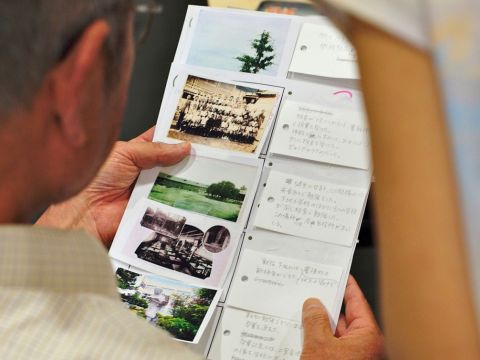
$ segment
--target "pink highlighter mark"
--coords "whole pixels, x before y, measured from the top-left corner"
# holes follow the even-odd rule
[[[353,93],[351,91],[345,90],[339,90],[341,91],[337,91],[332,94],[334,95],[345,94],[349,96],[349,98],[353,98]]]

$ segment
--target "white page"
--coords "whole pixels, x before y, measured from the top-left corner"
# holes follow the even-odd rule
[[[341,267],[344,271],[338,293],[335,301],[337,305],[334,309],[331,315],[335,321],[338,319],[341,309],[345,287],[349,274],[356,243],[352,247],[338,246],[313,240],[300,238],[265,230],[257,229],[254,231],[246,233],[242,249],[247,249],[278,256],[291,258],[304,261],[309,261],[322,264]],[[228,295],[228,289],[224,289],[224,294]]]
[[[236,267],[238,263],[241,251],[245,237],[245,233],[242,233],[241,239],[240,239],[238,247],[237,245],[237,250],[234,255],[234,259],[231,264],[230,269],[228,273],[224,282],[222,296],[220,299],[220,302],[223,303],[225,302],[228,294],[228,292],[232,284],[234,275],[236,271]]]
[[[356,235],[367,193],[366,189],[356,187],[340,185],[310,179],[276,171],[271,171],[261,199],[255,221],[255,226],[283,233],[336,244],[340,245],[351,246]]]
[[[222,306],[220,309],[221,309],[220,323],[218,323],[215,329],[214,335],[212,340],[209,346],[206,350],[207,355],[206,358],[208,360],[222,360],[221,357],[221,320],[223,316],[224,312],[224,308]]]
[[[335,308],[337,295],[343,271],[341,267],[325,265],[314,262],[305,261],[272,255],[250,250],[244,250],[237,271],[234,281],[227,300],[228,305],[242,309],[301,322],[301,312],[304,301],[309,297],[319,297],[331,316]],[[334,323],[331,318],[332,328]]]
[[[330,107],[339,108],[356,111],[364,111],[364,102],[362,94],[359,88],[359,83],[357,80],[321,78],[304,75],[297,75],[285,82],[285,92],[284,99],[294,101],[312,104],[319,104]]]
[[[295,49],[294,55],[291,63],[289,71],[299,73],[317,76],[336,78],[353,79],[358,79],[359,77],[356,60],[356,54],[353,47],[339,30],[338,30],[330,23],[326,21],[319,24],[307,23],[303,24]]]
[[[372,176],[371,169],[366,170],[337,166],[326,163],[315,163],[313,167],[311,161],[298,161],[297,159],[273,154],[269,154],[265,162],[267,166],[263,169],[265,174],[269,170],[284,173],[330,183],[348,186],[359,187],[368,190],[370,187]],[[261,184],[265,183],[263,176]]]
[[[361,111],[354,111],[320,105],[286,100],[282,106],[270,149],[274,153],[316,161],[357,168],[368,169],[370,156],[369,149],[368,127]],[[337,91],[337,93],[344,92],[348,97],[349,90]]]
[[[250,360],[265,359],[288,360],[298,360],[302,350],[302,330],[301,323],[257,313],[243,311],[232,308],[226,308],[223,314],[221,324],[221,360]]]

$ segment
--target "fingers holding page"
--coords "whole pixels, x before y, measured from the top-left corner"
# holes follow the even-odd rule
[[[378,328],[374,315],[362,291],[353,276],[350,275],[347,284],[344,297],[345,309],[345,316],[348,332],[359,328],[371,327],[372,328]]]
[[[157,166],[169,166],[178,163],[190,154],[191,145],[189,143],[169,144],[146,142],[132,142],[128,144],[129,150],[129,155],[133,163],[140,169],[148,169]]]

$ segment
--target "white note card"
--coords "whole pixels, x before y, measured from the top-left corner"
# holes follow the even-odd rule
[[[255,221],[255,226],[270,230],[301,237],[347,246],[351,246],[356,234],[367,193],[366,189],[318,181],[272,170],[269,176],[261,199],[259,209]]]
[[[226,307],[223,313],[221,325],[221,360],[299,360],[302,349],[302,323],[256,313],[244,311]]]
[[[370,161],[368,127],[361,111],[354,111],[286,100],[284,104],[277,124],[277,128],[272,141],[271,152],[289,156],[361,169],[368,169]]]
[[[319,24],[305,23],[302,28],[296,46],[294,54],[289,71],[293,72],[325,77],[351,79],[359,79],[355,51],[353,47],[338,29],[329,23]]]
[[[275,256],[264,253],[246,249],[243,253],[236,275],[227,300],[228,305],[238,308],[300,322],[303,303],[307,298],[315,297],[320,299],[330,314],[333,313],[343,271],[341,267],[324,265],[319,263]]]

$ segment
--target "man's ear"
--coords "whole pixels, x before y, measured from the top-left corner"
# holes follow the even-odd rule
[[[92,109],[88,109],[90,101],[95,102],[102,102],[101,96],[104,91],[104,83],[105,61],[102,50],[110,32],[110,28],[106,20],[97,20],[86,28],[71,50],[67,54],[63,60],[54,68],[50,75],[49,83],[51,92],[53,110],[57,118],[57,123],[66,141],[75,147],[81,146],[87,141],[87,127],[84,121]],[[91,106],[95,107],[93,102]]]

